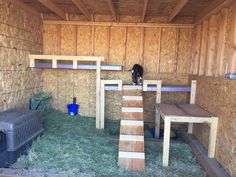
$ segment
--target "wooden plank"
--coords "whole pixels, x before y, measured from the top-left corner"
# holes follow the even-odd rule
[[[92,55],[92,41],[91,43],[92,35],[92,26],[78,26],[77,29],[77,55]]]
[[[190,62],[191,54],[191,49],[190,51],[192,44],[192,31],[194,30],[190,29],[180,29],[179,32],[179,38],[178,43],[177,58],[178,56],[177,63],[177,73],[181,73],[185,74],[189,73]]]
[[[76,30],[76,26],[72,25],[62,25],[61,28],[61,35],[60,40],[61,38],[60,47],[60,54],[63,55],[71,55],[76,56],[77,52],[77,48],[76,45],[77,45],[76,38],[76,34],[77,34]]]
[[[191,85],[190,99],[190,104],[195,104],[196,96],[196,87],[197,81],[196,80],[192,80]]]
[[[188,116],[186,113],[175,105],[171,104],[159,104],[158,107],[159,111],[160,109],[161,114],[162,114],[168,117],[169,116]]]
[[[99,60],[97,61],[96,62],[96,68],[97,66],[96,73],[96,127],[97,129],[101,129],[102,128],[101,121],[101,104],[100,106],[101,100],[101,61]]]
[[[84,1],[78,0],[72,0],[72,1],[79,10],[84,14],[86,18],[90,21],[92,20],[92,18],[91,14],[83,2]]]
[[[129,27],[151,27],[155,28],[158,27],[175,28],[192,28],[195,26],[192,24],[176,24],[162,23],[158,24],[152,23],[126,23],[120,22],[122,23],[112,22],[90,22],[74,21],[70,21],[52,20],[44,20],[43,23],[46,24],[67,24],[74,25],[91,26],[112,26]]]
[[[176,68],[176,50],[177,32],[177,28],[162,28],[161,45],[160,62],[160,72],[163,73],[171,73],[175,72]]]
[[[208,49],[206,61],[205,75],[208,76],[212,76],[213,74],[213,63],[217,61],[214,61],[216,57],[217,42],[218,28],[218,20],[216,15],[213,15],[210,20],[209,28],[209,32]]]
[[[216,59],[216,63],[214,68],[216,68],[215,76],[223,76],[225,71],[225,58],[227,34],[227,24],[228,14],[229,12],[227,8],[224,9],[223,8],[219,14],[219,21],[220,23],[218,27],[219,27],[218,42],[217,46],[218,44]]]
[[[124,27],[111,27],[110,36],[110,49],[109,60],[109,64],[119,64],[123,65],[126,63],[123,63],[125,58],[125,52],[126,34],[126,28]]]
[[[144,22],[145,20],[146,12],[147,10],[148,0],[144,0],[144,4],[141,18],[141,22]]]
[[[160,28],[145,28],[144,34],[145,32],[144,39],[144,52],[143,57],[144,57],[143,61],[144,61],[143,67],[145,72],[157,72],[158,68],[158,62],[159,56],[158,58],[159,49],[158,49],[160,37]]]
[[[107,0],[107,2],[112,13],[112,14],[114,21],[117,21],[117,13],[113,3],[112,0]]]
[[[144,61],[144,37],[145,39],[144,27],[141,27],[140,43],[140,51],[139,49],[140,53],[140,57],[139,55],[140,61],[140,65],[143,65]]]
[[[171,22],[178,14],[181,10],[187,3],[189,0],[179,0],[177,4],[172,12],[169,16],[168,21]]]
[[[208,46],[209,30],[209,23],[207,20],[203,22],[201,42],[201,51],[199,65],[199,69],[198,74],[201,75],[205,74],[205,67],[207,55],[208,50]]]
[[[213,114],[205,110],[197,105],[193,104],[177,104],[177,106],[183,110],[187,115],[195,117],[206,117],[210,118],[215,115],[213,115]]]
[[[199,70],[200,60],[201,47],[202,31],[202,27],[200,24],[198,27],[197,25],[195,40],[195,44],[193,52],[193,56],[192,69],[192,74],[196,74],[194,75],[198,74]]]
[[[163,166],[168,166],[169,162],[169,155],[170,139],[170,134],[171,124],[170,117],[166,116],[168,117],[165,117],[164,126],[164,133],[163,148],[163,161],[162,159]]]
[[[156,107],[155,122],[155,138],[159,138],[160,134],[160,121],[161,117],[160,110],[159,112],[157,105]]]
[[[134,64],[140,64],[140,41],[141,32],[140,28],[133,27],[129,27],[127,31],[127,42],[126,60],[125,65],[126,69],[130,69],[132,68]]]
[[[52,59],[59,60],[72,60],[87,61],[104,61],[104,57],[92,56],[72,56],[56,55],[29,55],[29,58],[32,59],[48,60],[54,60]]]
[[[235,73],[236,71],[236,29],[235,31],[236,27],[236,4],[235,1],[232,7],[232,20],[231,24],[230,39],[230,49],[228,63],[227,72],[230,73]]]
[[[52,11],[57,15],[63,19],[64,20],[68,20],[67,17],[66,13],[59,7],[53,2],[50,0],[39,0],[39,2]]]
[[[209,142],[208,153],[208,157],[213,158],[214,158],[215,154],[216,139],[217,135],[218,117],[217,119],[217,117],[213,117],[212,120],[210,127],[210,133]]]
[[[32,7],[19,0],[7,0],[10,2],[14,4],[19,7],[25,11],[30,13],[35,16],[39,18],[41,18],[41,15],[39,11]]]

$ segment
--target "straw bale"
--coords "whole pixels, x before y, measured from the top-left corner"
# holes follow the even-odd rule
[[[176,68],[175,66],[176,64],[176,51],[177,29],[175,28],[162,28],[161,45],[160,62],[160,72],[163,73],[171,73],[175,72]]]

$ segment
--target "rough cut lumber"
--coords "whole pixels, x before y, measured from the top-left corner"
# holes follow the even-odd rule
[[[59,7],[53,2],[50,0],[39,0],[39,2],[52,11],[60,17],[65,20],[69,20],[67,18],[67,14]]]
[[[86,18],[90,21],[92,20],[92,18],[91,14],[85,5],[81,0],[72,0],[72,2],[76,5],[77,9],[78,7],[80,11],[84,14]]]
[[[112,14],[114,21],[117,21],[117,13],[113,3],[112,0],[107,0],[107,2],[112,13]]]
[[[89,26],[113,26],[130,27],[151,27],[155,28],[157,27],[180,28],[192,28],[195,26],[192,24],[174,24],[162,23],[158,24],[152,23],[125,23],[107,22],[88,22],[70,21],[52,20],[44,20],[43,23],[46,24],[55,24],[68,25],[72,25]]]
[[[10,2],[18,6],[24,10],[31,13],[32,14],[39,18],[41,18],[41,16],[40,12],[39,12],[35,9],[30,6],[26,5],[26,4],[19,0],[9,0]]]
[[[146,12],[147,10],[148,0],[144,0],[144,5],[141,19],[141,22],[144,22],[145,20]]]
[[[169,22],[171,22],[178,14],[181,10],[186,4],[189,0],[179,0],[178,4],[177,4],[172,12],[169,17]]]

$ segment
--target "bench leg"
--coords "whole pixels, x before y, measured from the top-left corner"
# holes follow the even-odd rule
[[[170,132],[171,124],[170,117],[165,117],[164,122],[164,135],[163,150],[163,166],[168,166],[169,162],[169,154],[170,138]]]
[[[209,142],[208,153],[208,157],[210,158],[214,158],[215,152],[216,139],[217,133],[218,119],[219,118],[215,117],[211,119],[213,120],[212,121],[210,125],[210,133]]]
[[[193,133],[193,123],[188,123],[188,133],[191,134]]]
[[[156,108],[155,123],[155,138],[159,138],[160,134],[160,112],[156,106]]]

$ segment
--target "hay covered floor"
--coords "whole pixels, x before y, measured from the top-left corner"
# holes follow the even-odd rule
[[[35,141],[29,151],[28,155],[20,157],[16,163],[11,167],[18,169],[26,169],[32,171],[51,173],[63,174],[67,176],[105,176],[112,176],[116,177],[121,176],[135,177],[140,176],[151,176],[174,177],[202,177],[207,176],[196,161],[189,146],[182,142],[174,141],[171,143],[170,158],[170,166],[166,168],[162,167],[162,144],[163,143],[148,139],[145,143],[146,163],[146,172],[132,172],[119,168],[117,164],[118,155],[119,133],[119,122],[106,122],[106,130],[95,130],[95,119],[92,118],[80,117],[76,119],[69,117],[64,113],[55,110],[51,110],[48,112],[43,113],[43,119],[45,131],[43,135]],[[150,133],[145,132],[146,135]]]

